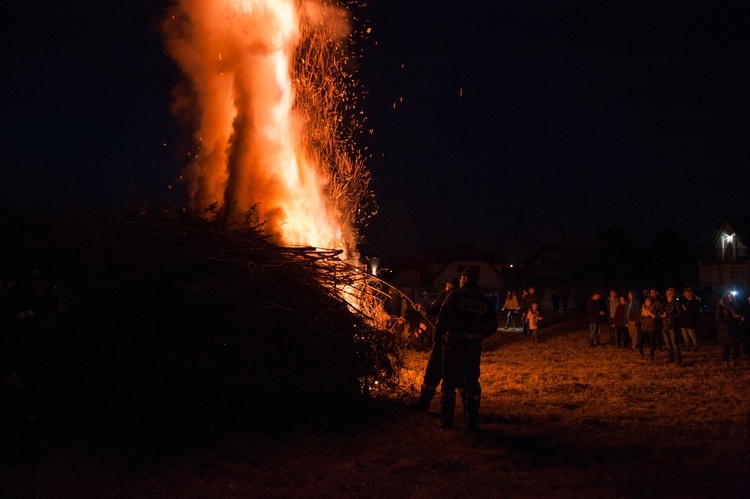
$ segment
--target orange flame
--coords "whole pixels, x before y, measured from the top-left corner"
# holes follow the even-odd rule
[[[238,222],[251,213],[264,225],[264,230],[279,244],[343,249],[346,257],[354,255],[358,236],[355,227],[374,210],[369,185],[370,177],[360,157],[354,153],[346,126],[356,125],[355,119],[344,119],[355,103],[346,80],[349,76],[344,40],[350,33],[347,12],[327,2],[284,0],[180,0],[164,23],[168,51],[189,79],[189,91],[176,94],[175,111],[195,115],[195,138],[200,144],[200,154],[195,154],[185,174],[190,186],[191,203],[198,211],[217,204],[227,222]]]

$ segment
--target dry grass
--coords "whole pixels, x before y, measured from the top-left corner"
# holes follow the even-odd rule
[[[720,365],[720,347],[706,336],[701,352],[685,354],[686,369],[666,363],[666,352],[657,352],[656,363],[643,362],[636,352],[608,347],[589,348],[582,318],[571,316],[548,321],[540,345],[522,340],[517,332],[499,332],[488,340],[482,363],[483,399],[480,420],[481,432],[439,431],[436,400],[429,415],[416,413],[409,405],[420,383],[427,353],[407,352],[403,378],[405,391],[395,401],[374,408],[364,421],[345,427],[272,432],[262,431],[218,435],[199,448],[146,461],[123,457],[116,452],[86,451],[72,447],[33,462],[0,467],[1,477],[18,497],[489,497],[748,497],[750,482],[750,442],[748,436],[750,361],[744,356],[740,367],[728,371]]]

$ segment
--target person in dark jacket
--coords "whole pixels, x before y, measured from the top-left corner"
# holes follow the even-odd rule
[[[700,305],[698,301],[694,296],[691,288],[687,287],[683,291],[684,299],[680,301],[683,313],[680,319],[680,325],[686,350],[690,349],[690,344],[692,340],[692,352],[697,352],[698,348],[698,338],[696,332],[697,320],[700,309]]]
[[[741,318],[736,309],[733,300],[733,296],[731,292],[727,291],[723,295],[721,300],[717,303],[716,308],[715,317],[717,332],[717,336],[719,343],[723,345],[722,357],[725,367],[736,367],[739,359],[739,350],[740,342],[737,324]],[[732,357],[730,362],[730,352]]]
[[[558,314],[559,313],[560,301],[560,296],[556,290],[553,290],[550,297],[552,304],[553,308],[553,312],[554,314]]]
[[[484,295],[478,285],[479,271],[477,267],[469,266],[463,272],[460,278],[460,288],[451,292],[447,297],[439,313],[437,327],[438,335],[445,335],[445,344],[443,350],[443,378],[441,390],[441,411],[442,419],[441,428],[449,429],[453,427],[456,389],[462,390],[462,396],[467,417],[467,429],[472,430],[476,429],[480,404],[481,388],[479,383],[482,342],[496,331],[498,326],[497,316],[491,301]]]
[[[587,315],[588,315],[590,331],[589,332],[589,344],[591,348],[600,344],[600,329],[605,317],[605,310],[600,307],[601,299],[601,293],[595,290],[592,296],[587,303]]]
[[[431,402],[442,379],[442,352],[444,343],[444,339],[441,334],[436,333],[431,353],[427,363],[420,391],[420,397],[417,405],[417,409],[422,412],[427,412]],[[424,307],[425,313],[429,316],[438,316],[441,308],[446,298],[451,291],[459,287],[459,279],[454,277],[445,283],[445,287],[434,301]]]
[[[741,317],[741,333],[740,337],[743,350],[746,356],[750,356],[750,296],[748,296],[746,300],[744,300],[739,308]]]
[[[662,333],[664,342],[668,350],[669,357],[668,362],[675,362],[678,366],[683,367],[681,351],[677,338],[677,332],[680,326],[679,321],[682,314],[682,309],[681,305],[676,298],[676,291],[673,287],[666,290],[666,300],[662,317],[663,321]]]
[[[617,338],[617,344],[618,348],[629,348],[629,336],[627,327],[628,321],[626,312],[628,300],[623,296],[618,297],[619,303],[614,312],[614,323],[616,328]]]
[[[609,297],[605,300],[606,307],[605,312],[609,328],[609,335],[610,335],[608,344],[613,346],[618,343],[617,338],[617,328],[615,322],[615,312],[620,303],[620,301],[616,290],[612,289],[609,292]]]
[[[650,291],[650,296],[652,300],[652,305],[654,308],[654,315],[658,318],[663,318],[663,311],[665,303],[663,298],[657,289],[653,288]],[[657,343],[656,347],[661,351],[663,346],[663,338],[662,340],[664,321],[662,320],[656,320],[655,323],[656,330],[655,331],[655,338],[648,337],[650,339],[654,339]]]

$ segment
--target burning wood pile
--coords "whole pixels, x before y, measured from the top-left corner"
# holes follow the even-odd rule
[[[47,289],[66,289],[66,308],[38,326],[33,343],[40,349],[28,363],[30,385],[107,392],[110,388],[178,393],[215,400],[211,393],[223,393],[225,404],[248,408],[261,400],[264,410],[289,409],[305,404],[340,406],[383,394],[396,387],[400,357],[398,338],[377,326],[368,316],[367,307],[377,301],[378,288],[368,288],[361,271],[339,260],[336,251],[281,247],[269,243],[257,227],[224,227],[212,213],[195,214],[187,209],[145,209],[119,217],[90,213],[40,220],[32,238],[4,238],[35,245],[33,251],[6,251],[3,259],[24,258],[41,270]],[[48,299],[59,301],[59,291]]]

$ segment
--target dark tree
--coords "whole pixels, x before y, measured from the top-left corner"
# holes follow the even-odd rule
[[[697,277],[698,255],[681,231],[670,227],[664,227],[653,238],[650,245],[649,259],[650,275],[653,285],[660,288],[675,287],[680,287],[684,285],[694,283]]]
[[[619,223],[615,223],[609,228],[598,234],[591,254],[590,275],[592,282],[597,282],[611,286],[626,286],[640,282],[643,277],[644,263],[643,248],[639,246],[636,237],[627,229]]]

